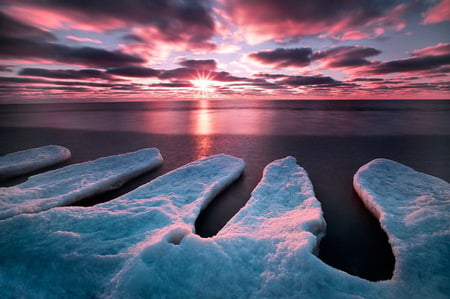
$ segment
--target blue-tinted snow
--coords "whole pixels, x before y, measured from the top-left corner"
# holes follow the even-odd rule
[[[444,180],[419,172],[399,163],[385,159],[376,159],[360,168],[354,178],[354,187],[365,204],[379,220],[381,225],[388,235],[396,260],[394,275],[392,279],[386,283],[386,290],[390,290],[390,298],[450,298],[450,184]]]
[[[119,155],[101,158],[96,160],[72,165],[30,177],[26,182],[12,187],[0,188],[0,219],[4,219],[10,217],[23,213],[33,213],[49,209],[56,206],[67,205],[83,198],[120,187],[125,182],[162,164],[162,157],[157,149],[153,148]]]
[[[321,209],[306,172],[290,157],[272,162],[265,169],[263,178],[253,192],[250,200],[215,237],[203,239],[193,233],[195,220],[201,208],[219,192],[239,176],[243,168],[242,160],[226,155],[217,155],[186,165],[110,202],[87,208],[75,207],[56,208],[37,214],[20,215],[0,222],[0,248],[0,288],[7,297],[33,296],[45,298],[78,297],[135,298],[161,297],[182,298],[270,298],[274,297],[309,298],[449,298],[449,290],[449,183],[388,160],[375,160],[362,167],[355,176],[354,185],[364,202],[375,214],[388,234],[396,256],[396,270],[391,281],[372,282],[350,275],[326,265],[313,254],[326,228]]]
[[[71,157],[70,151],[65,147],[54,145],[49,145],[41,147],[29,149],[8,154],[0,157],[0,180],[16,176],[25,174],[63,162]]]
[[[104,296],[114,291],[115,294],[127,290],[111,288],[116,284],[124,284],[128,278],[120,279],[122,273],[129,271],[129,266],[135,263],[150,250],[163,249],[159,254],[165,254],[164,249],[178,242],[183,243],[182,236],[193,232],[194,222],[202,206],[233,181],[239,177],[243,169],[244,164],[242,160],[227,155],[219,155],[189,164],[165,175],[121,197],[106,203],[90,207],[65,207],[55,208],[36,214],[24,214],[0,221],[0,290],[8,297],[32,296],[44,298],[83,297],[95,297]],[[155,280],[159,273],[146,273],[143,280]],[[183,264],[178,266],[169,271],[182,271]]]

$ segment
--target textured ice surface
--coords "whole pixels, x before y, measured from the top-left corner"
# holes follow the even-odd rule
[[[194,162],[158,178],[123,196],[109,202],[90,207],[61,207],[35,214],[24,214],[0,221],[0,289],[6,297],[34,296],[44,298],[85,297],[98,297],[128,291],[123,289],[117,289],[114,285],[127,287],[128,276],[121,276],[130,271],[138,274],[140,269],[132,270],[131,266],[146,256],[151,259],[157,259],[158,255],[165,255],[167,249],[178,246],[172,243],[185,242],[181,238],[186,234],[192,234],[195,219],[202,207],[226,186],[239,177],[244,165],[242,160],[227,155],[218,155]],[[176,271],[182,274],[184,266],[191,261],[185,260],[177,266],[170,263],[165,266],[167,271]],[[158,273],[147,273],[139,279],[145,281],[157,281]],[[177,278],[181,282],[186,275],[182,275]],[[152,294],[152,290],[146,290],[146,294]],[[201,239],[197,237],[198,242],[203,243]],[[151,250],[157,255],[152,256]]]
[[[36,214],[26,214],[0,221],[0,277],[0,290],[8,297],[32,296],[45,298],[78,297],[143,298],[169,297],[174,298],[277,298],[445,298],[449,296],[448,282],[449,278],[449,184],[439,179],[420,173],[392,161],[376,160],[361,168],[355,176],[355,186],[365,202],[378,217],[389,235],[396,257],[396,269],[392,281],[372,282],[350,275],[326,265],[313,254],[325,229],[320,203],[315,198],[311,183],[305,171],[290,157],[272,162],[265,169],[263,177],[248,202],[215,237],[203,239],[193,233],[195,220],[201,209],[219,192],[239,176],[243,168],[242,160],[226,155],[217,155],[186,165],[110,202],[90,207],[60,207]]]
[[[162,158],[158,150],[153,148],[119,155],[101,158],[96,160],[72,165],[30,177],[27,181],[14,187],[0,188],[0,219],[11,217],[23,213],[33,213],[49,209],[56,206],[66,205],[89,196],[120,187],[125,182],[141,174],[158,166],[162,163]]]
[[[392,280],[387,283],[391,292],[389,297],[406,298],[450,298],[450,184],[443,180],[414,170],[406,166],[387,159],[376,159],[360,168],[354,178],[354,187],[367,207],[379,218],[381,225],[388,235],[396,260],[395,270]]]
[[[70,158],[72,153],[66,148],[55,145],[49,145],[47,146],[39,147],[12,153],[0,157],[0,180],[24,174],[60,163]]]
[[[307,293],[310,278],[315,263],[320,262],[312,253],[318,244],[317,235],[324,233],[325,227],[320,204],[314,196],[311,183],[304,170],[296,165],[294,158],[290,157],[270,163],[266,168],[262,180],[255,189],[247,205],[213,238],[203,239],[192,233],[193,227],[187,223],[165,228],[142,243],[135,255],[113,279],[112,289],[106,294],[112,297],[159,297],[169,295],[174,298],[202,297],[207,298],[221,297],[236,298],[287,296],[296,296]],[[170,244],[166,235],[184,235],[179,245]]]

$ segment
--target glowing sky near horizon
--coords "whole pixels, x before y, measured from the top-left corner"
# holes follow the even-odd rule
[[[226,0],[116,0],[79,1],[61,0],[0,0],[0,98],[109,98],[113,99],[178,98],[277,98],[281,99],[340,98],[450,98],[450,0],[380,0],[376,1],[362,0],[314,1]]]

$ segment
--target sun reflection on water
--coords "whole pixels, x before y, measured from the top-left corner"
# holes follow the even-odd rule
[[[195,120],[194,134],[197,136],[195,143],[196,143],[196,148],[197,158],[200,159],[210,155],[210,150],[212,146],[212,140],[211,135],[213,131],[212,127],[211,112],[209,109],[210,102],[205,99],[199,100],[199,108]]]

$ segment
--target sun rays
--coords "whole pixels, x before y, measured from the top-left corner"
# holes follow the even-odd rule
[[[196,76],[190,81],[193,85],[197,93],[202,97],[204,97],[210,94],[215,91],[214,83],[213,78],[214,80],[214,76],[209,72],[197,72]]]

